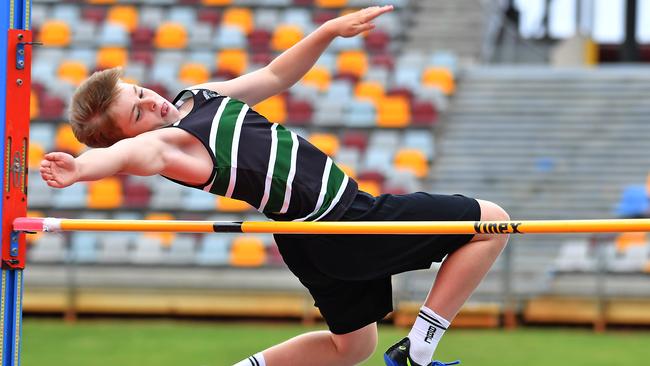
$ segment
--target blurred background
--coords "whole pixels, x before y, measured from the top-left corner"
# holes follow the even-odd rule
[[[394,4],[395,11],[378,18],[376,30],[357,38],[336,39],[305,78],[288,91],[254,107],[271,120],[291,128],[327,153],[370,194],[419,191],[457,193],[493,201],[505,208],[513,219],[579,219],[648,217],[650,155],[646,154],[650,133],[650,0],[391,0],[93,0],[79,1],[33,0],[31,17],[35,38],[45,45],[34,48],[32,71],[29,215],[74,218],[240,220],[265,220],[249,205],[178,186],[160,177],[116,177],[59,190],[49,188],[40,180],[37,167],[43,154],[50,151],[84,152],[66,123],[66,107],[75,87],[95,70],[122,65],[126,80],[152,89],[171,100],[181,88],[210,80],[233,78],[263,66],[328,19],[365,6]],[[26,318],[24,357],[29,364],[102,364],[84,360],[82,343],[55,343],[54,349],[72,351],[62,362],[33,360],[36,354],[51,354],[42,344],[74,339],[62,329],[49,331],[61,322],[38,322],[42,315],[72,321],[109,316],[118,340],[126,340],[124,319],[165,318],[207,321],[215,327],[238,327],[232,320],[272,322],[269,335],[291,326],[323,326],[310,296],[284,266],[271,235],[206,234],[74,233],[29,235],[24,306]],[[584,343],[595,347],[590,362],[579,356],[571,364],[610,364],[614,357],[639,356],[589,335],[611,329],[647,328],[650,323],[650,247],[646,233],[624,233],[613,235],[535,235],[516,237],[455,321],[455,327],[489,329],[450,337],[449,346],[517,335],[516,340],[526,341],[526,330],[502,332],[524,326],[562,325],[561,332],[544,329],[539,337],[573,334],[565,326],[588,330]],[[387,344],[406,334],[435,275],[435,267],[394,277],[394,312],[386,320]],[[257,351],[257,343],[246,349],[205,350],[212,360],[184,364],[228,364]],[[496,360],[496,344],[477,357],[473,364],[518,364],[531,359]],[[153,361],[150,351],[136,364],[172,364],[169,358]],[[110,345],[102,332],[89,330],[88,338]],[[183,334],[182,324],[170,325],[170,334]],[[200,334],[194,322],[184,337]],[[129,361],[112,359],[111,364],[128,365]],[[224,339],[238,331],[227,328]],[[448,357],[464,358],[460,350]],[[151,334],[165,334],[155,326]]]

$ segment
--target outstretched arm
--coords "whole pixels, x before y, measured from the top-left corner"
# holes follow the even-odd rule
[[[207,83],[195,86],[193,88],[205,88],[241,100],[250,105],[254,105],[289,88],[303,77],[316,62],[320,56],[334,39],[336,36],[351,37],[374,28],[373,20],[382,14],[393,10],[392,6],[376,6],[363,9],[328,21],[292,47],[284,52],[265,67],[250,73],[228,81]]]
[[[50,187],[63,188],[80,181],[91,181],[122,173],[137,175],[152,175],[160,173],[166,166],[165,151],[166,144],[159,139],[144,134],[136,137],[122,140],[107,148],[91,149],[75,158],[69,154],[60,152],[54,152],[46,154],[41,162],[40,171],[41,177]]]

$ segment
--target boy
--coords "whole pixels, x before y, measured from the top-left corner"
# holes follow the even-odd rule
[[[160,174],[180,184],[246,201],[270,218],[276,220],[362,220],[367,221],[396,220],[508,220],[507,214],[496,204],[459,196],[433,195],[421,192],[405,195],[384,195],[375,197],[358,190],[356,182],[348,177],[324,154],[303,139],[276,124],[271,123],[248,107],[288,88],[302,78],[336,36],[351,37],[373,28],[372,19],[392,10],[391,6],[369,8],[328,21],[261,70],[227,81],[202,84],[181,91],[171,104],[151,90],[119,81],[121,71],[113,69],[95,73],[79,87],[71,102],[70,117],[75,136],[82,142],[94,148],[76,158],[61,152],[48,153],[39,168],[43,179],[52,187],[62,188],[79,181],[97,180],[117,174],[151,175]],[[276,235],[275,240],[288,267],[309,290],[327,323],[330,330],[303,334],[241,361],[237,366],[352,365],[360,363],[373,353],[377,342],[377,322],[392,310],[391,274],[424,268],[447,257],[409,335],[388,350],[384,356],[387,366],[445,365],[431,359],[441,337],[460,308],[482,279],[506,244],[506,236],[482,235]]]

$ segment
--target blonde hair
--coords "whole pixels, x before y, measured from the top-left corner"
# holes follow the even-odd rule
[[[122,75],[122,68],[112,68],[95,72],[78,87],[72,98],[69,109],[69,119],[75,137],[81,142],[91,147],[107,147],[126,137],[116,122],[114,116],[109,112],[109,108],[117,98],[119,94],[118,84]]]

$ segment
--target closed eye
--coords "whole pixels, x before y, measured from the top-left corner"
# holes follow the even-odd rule
[[[139,107],[137,109],[136,120],[137,122],[140,118],[141,114],[141,110]],[[143,97],[143,90],[142,88],[140,89],[139,98],[142,99]]]

